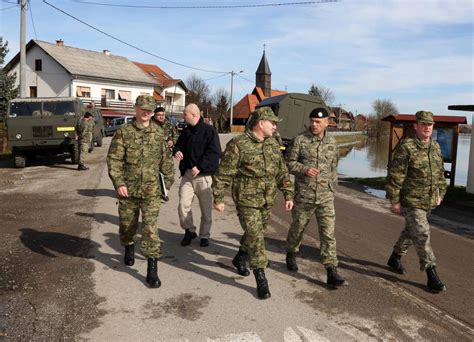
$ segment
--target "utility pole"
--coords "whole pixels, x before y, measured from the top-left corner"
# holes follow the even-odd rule
[[[237,73],[233,71],[230,72],[231,76],[231,80],[230,97],[230,130],[232,133],[233,121],[233,77],[239,73],[243,73],[243,70],[242,70]]]
[[[21,1],[21,15],[20,20],[21,24],[20,31],[20,76],[19,80],[20,90],[20,97],[26,97],[26,0],[18,0]]]

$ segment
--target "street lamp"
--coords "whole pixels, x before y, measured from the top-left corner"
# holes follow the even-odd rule
[[[231,80],[230,97],[230,132],[232,132],[233,122],[233,77],[238,74],[245,72],[242,70],[238,72],[239,73],[232,71],[230,72],[231,76]]]

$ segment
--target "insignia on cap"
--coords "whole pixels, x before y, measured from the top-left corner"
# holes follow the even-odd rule
[[[322,112],[318,112],[317,115],[318,117],[322,118],[323,117],[323,113]]]

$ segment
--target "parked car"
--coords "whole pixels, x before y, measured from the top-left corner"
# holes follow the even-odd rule
[[[105,135],[108,136],[113,136],[120,126],[124,124],[126,122],[131,122],[134,118],[134,116],[126,116],[122,117],[118,117],[111,120],[109,124],[105,127]]]
[[[185,119],[180,119],[182,120],[178,120],[177,125],[176,124],[177,129],[179,132],[183,130],[187,125],[187,123],[183,120]]]

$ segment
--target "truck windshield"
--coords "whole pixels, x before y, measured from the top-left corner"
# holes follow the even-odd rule
[[[41,103],[39,102],[13,102],[10,105],[9,117],[31,116],[35,115],[40,117],[41,113]]]
[[[74,102],[70,101],[72,102],[45,102],[43,105],[43,116],[60,115],[58,116],[67,115],[75,115],[75,113]]]

